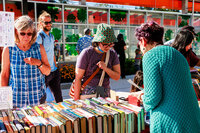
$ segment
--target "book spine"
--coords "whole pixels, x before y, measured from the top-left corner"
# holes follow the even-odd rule
[[[54,115],[54,119],[55,118],[64,124],[66,123],[66,119],[58,115]]]
[[[2,120],[0,120],[0,132],[2,133],[6,133],[6,129]]]
[[[20,121],[21,126],[22,125],[26,132],[30,130],[30,128],[23,122],[25,121]]]
[[[4,121],[3,120],[3,116],[1,110],[0,112],[0,120]]]
[[[25,109],[21,109],[21,111],[26,117],[30,115],[29,114]],[[13,113],[14,115],[14,110]]]
[[[112,98],[107,97],[106,99],[107,101],[115,104],[116,105],[118,105],[120,102],[110,99]]]
[[[14,132],[18,132],[17,128],[16,127],[12,121],[10,121],[10,124]]]
[[[32,110],[33,109],[27,109],[27,112],[32,116],[36,116]]]
[[[3,121],[9,121],[8,116],[6,112],[2,111]]]
[[[56,103],[50,103],[52,104],[54,109],[58,110],[58,112],[63,109]]]
[[[70,108],[73,108],[71,106],[73,105],[70,104],[66,101],[65,101],[61,103],[63,103],[63,104]]]
[[[48,118],[58,125],[61,126],[63,123],[59,121],[59,120],[54,117],[51,116]]]
[[[30,128],[35,126],[25,117],[24,116],[23,120]]]
[[[72,111],[70,110],[66,111],[64,110],[60,112],[64,113],[62,114],[67,114],[71,116],[71,118],[72,116],[74,120],[79,117],[79,116]]]
[[[20,131],[25,129],[23,127],[18,120],[14,120],[13,122],[17,128],[19,132]]]
[[[31,109],[31,110],[35,116],[39,116],[39,114],[37,113],[38,112],[33,109]]]
[[[6,128],[8,133],[13,133],[12,127],[11,126],[9,122],[8,121],[4,121],[4,124]]]
[[[21,112],[23,111],[19,110],[17,111],[16,112],[16,113],[20,120],[21,119],[22,119],[26,116]]]
[[[61,105],[65,108],[63,109],[72,109],[66,105],[65,102],[63,102],[59,104]]]
[[[40,106],[37,107],[43,112],[43,117],[46,118],[48,117],[48,115],[44,108]]]

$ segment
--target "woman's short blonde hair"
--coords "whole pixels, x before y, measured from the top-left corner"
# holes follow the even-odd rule
[[[23,31],[28,29],[32,29],[33,35],[32,33],[32,38],[30,42],[30,44],[31,44],[35,43],[37,36],[37,34],[35,26],[32,19],[28,16],[27,15],[23,15],[25,16],[22,16],[15,20],[15,25],[14,23],[15,31],[15,43],[19,43],[20,41],[18,35],[17,31],[18,32],[19,31]]]

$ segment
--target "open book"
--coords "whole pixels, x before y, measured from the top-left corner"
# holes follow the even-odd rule
[[[136,84],[130,79],[126,80],[132,85],[139,89],[139,90],[143,91],[143,88],[140,87]]]

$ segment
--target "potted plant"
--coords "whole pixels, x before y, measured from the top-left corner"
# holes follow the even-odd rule
[[[60,40],[62,35],[61,30],[58,28],[53,28],[51,32],[54,36],[55,40]]]
[[[37,7],[38,7],[37,10],[37,16],[38,16],[44,11],[48,11],[49,14],[51,14],[52,21],[55,22],[56,19],[58,19],[57,13],[58,15],[61,10],[61,8],[57,6],[52,5],[38,4]]]
[[[82,8],[80,8],[79,10],[78,8],[77,18],[78,18],[80,22],[84,23],[85,22],[87,17],[87,13],[86,9]]]
[[[61,77],[61,83],[72,82],[74,80],[75,76],[75,67],[72,63],[71,65],[69,64],[62,65],[64,64],[62,64],[59,70]]]
[[[76,21],[76,16],[75,18],[74,14],[69,14],[67,17],[68,24],[69,23],[75,23]]]
[[[119,22],[123,21],[126,17],[126,11],[112,10],[110,12],[111,17],[114,21]]]
[[[181,15],[182,20],[180,24],[179,23],[179,27],[184,27],[182,26],[188,25],[187,20],[190,19],[190,16],[185,15]]]
[[[165,41],[168,41],[172,39],[173,31],[170,29],[168,29],[165,33]]]

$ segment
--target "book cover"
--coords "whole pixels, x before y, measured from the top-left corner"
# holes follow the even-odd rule
[[[5,128],[4,124],[2,120],[0,120],[0,132],[2,133],[6,133],[6,126]]]
[[[16,127],[12,121],[10,121],[10,124],[13,130],[13,133],[18,133],[18,131]]]
[[[13,122],[20,133],[25,133],[25,130],[18,120],[14,120]]]
[[[52,122],[56,123],[59,127],[59,131],[62,133],[65,133],[65,124],[54,117],[52,116],[49,117],[49,118]]]

